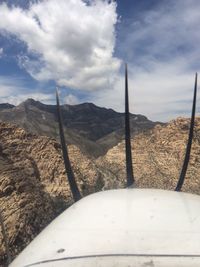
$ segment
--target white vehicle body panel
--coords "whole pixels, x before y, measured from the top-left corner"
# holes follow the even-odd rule
[[[119,189],[96,193],[82,199],[73,205],[59,216],[37,236],[17,258],[10,265],[10,267],[41,266],[92,267],[146,267],[150,266],[161,267],[200,267],[200,196],[186,193],[152,189]]]

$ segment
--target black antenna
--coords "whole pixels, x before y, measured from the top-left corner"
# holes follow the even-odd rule
[[[192,144],[193,134],[194,127],[195,115],[196,104],[197,86],[197,74],[196,72],[195,79],[194,93],[193,100],[192,112],[191,116],[190,129],[189,133],[188,142],[186,149],[185,157],[183,165],[179,179],[179,180],[176,187],[175,191],[181,191],[181,189],[183,185],[187,170],[190,157],[191,148]]]
[[[62,119],[60,108],[58,92],[57,88],[56,90],[56,93],[57,109],[58,118],[59,126],[60,137],[62,150],[64,162],[65,168],[67,175],[71,191],[75,202],[81,199],[81,195],[79,191],[78,187],[75,180],[74,174],[72,170],[71,164],[69,158],[68,152],[65,140],[63,128]]]
[[[130,127],[129,110],[129,106],[128,87],[128,75],[127,64],[125,64],[125,137],[126,155],[126,167],[127,183],[127,187],[129,187],[134,184],[134,179],[132,163],[131,144],[130,131]]]

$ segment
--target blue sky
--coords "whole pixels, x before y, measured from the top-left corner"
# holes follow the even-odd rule
[[[200,64],[200,35],[199,31],[200,19],[200,0],[120,0],[116,1],[98,0],[44,0],[38,1],[12,0],[0,1],[0,102],[8,102],[16,105],[30,97],[48,104],[55,104],[55,87],[59,86],[62,103],[74,104],[85,102],[91,102],[123,112],[124,106],[124,62],[128,62],[129,72],[130,112],[143,114],[153,120],[167,121],[178,116],[190,116],[195,72],[199,72]]]

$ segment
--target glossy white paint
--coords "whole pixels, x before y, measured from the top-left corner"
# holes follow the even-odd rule
[[[146,267],[151,266],[160,267],[200,267],[200,196],[184,193],[169,191],[150,189],[123,189],[119,190],[113,190],[96,193],[84,198],[70,207],[57,218],[44,230],[31,243],[16,259],[9,267],[23,267],[33,263],[48,260],[90,255],[104,255],[98,257],[88,258],[68,259],[40,264],[41,267],[45,266],[88,267]]]

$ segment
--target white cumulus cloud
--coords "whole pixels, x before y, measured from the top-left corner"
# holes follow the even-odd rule
[[[17,105],[29,98],[32,98],[36,100],[41,101],[47,104],[55,104],[55,94],[47,93],[43,93],[39,90],[34,89],[32,90],[27,90],[27,87],[23,79],[22,79],[18,77],[11,76],[13,77],[5,76],[0,76],[0,103],[8,103],[12,104]]]
[[[36,80],[55,80],[58,85],[87,90],[92,90],[112,87],[116,77],[121,61],[113,56],[115,44],[115,26],[117,22],[116,4],[112,1],[98,0],[89,1],[75,0],[44,0],[34,3],[26,10],[19,7],[9,7],[5,4],[0,4],[0,15],[1,19],[0,28],[1,34],[10,33],[15,35],[26,44],[29,53],[19,57],[20,63]],[[34,54],[34,59],[29,55]]]
[[[155,64],[151,71],[138,71],[133,67],[129,67],[129,99],[130,111],[133,113],[146,115],[149,119],[153,120],[168,121],[178,116],[190,116],[192,107],[193,94],[195,74],[191,71],[187,72],[182,71],[182,62],[174,61],[174,66],[162,63]],[[115,85],[114,90],[107,91],[106,89],[95,93],[92,99],[93,102],[100,106],[112,107],[112,108],[121,112],[124,112],[124,89],[125,85],[124,76],[120,75]],[[200,112],[200,110],[197,104],[197,111]],[[197,101],[198,103],[200,99],[199,95]]]
[[[79,99],[75,96],[71,94],[70,94],[64,97],[64,104],[74,105],[79,104]]]
[[[119,25],[120,29],[120,36],[118,35],[117,45],[120,55],[128,61],[129,65],[130,103],[130,108],[131,112],[147,115],[151,120],[158,120],[167,121],[178,116],[190,116],[193,93],[195,72],[200,72],[200,36],[199,32],[200,18],[200,0],[170,0],[166,2],[158,0],[159,4],[153,8],[145,10],[135,16],[131,16]],[[95,103],[122,111],[124,108],[124,77],[120,77],[113,92],[99,91],[94,99]],[[197,111],[200,111],[198,104]]]
[[[30,98],[35,100],[38,101],[48,104],[55,104],[55,99],[54,101],[55,96],[52,94],[48,94],[37,92],[32,92],[28,93],[22,92],[15,95],[8,95],[2,99],[1,103],[9,103],[14,105],[18,105],[24,101]]]

